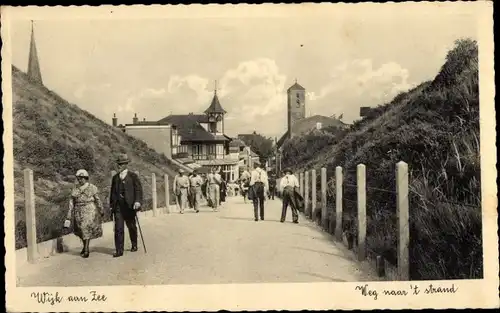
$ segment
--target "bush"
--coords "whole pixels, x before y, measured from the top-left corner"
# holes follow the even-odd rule
[[[400,161],[408,162],[410,172],[410,227],[411,279],[424,279],[482,278],[482,236],[480,186],[478,59],[476,42],[469,40],[459,40],[453,50],[448,54],[446,63],[433,81],[424,83],[405,93],[400,94],[387,104],[373,109],[368,117],[354,123],[347,133],[333,135],[315,132],[294,138],[284,145],[284,166],[291,166],[298,170],[314,167],[327,166],[330,185],[334,185],[334,168],[342,165],[344,174],[343,213],[343,229],[348,238],[356,239],[357,198],[356,189],[356,166],[361,163],[366,165],[367,186],[390,191],[386,193],[369,189],[367,195],[367,248],[383,256],[391,263],[396,264],[396,201],[394,193],[389,192],[395,190],[395,164]],[[328,198],[329,203],[335,203],[335,193],[330,191]]]

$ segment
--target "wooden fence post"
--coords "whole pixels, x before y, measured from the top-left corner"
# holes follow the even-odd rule
[[[170,208],[169,204],[170,200],[169,187],[169,179],[167,174],[165,174],[164,177],[165,194],[165,198],[166,204],[165,211],[166,213],[170,213]]]
[[[24,169],[24,190],[25,204],[26,230],[27,250],[27,254],[28,262],[33,263],[35,262],[38,256],[37,245],[36,222],[35,200],[34,187],[33,171],[30,169]]]
[[[327,197],[326,193],[327,183],[327,169],[323,167],[322,169],[321,167],[321,203],[322,207],[321,220],[323,229],[327,229],[328,226],[327,221],[327,216],[328,212],[327,207]]]
[[[409,247],[409,200],[408,196],[409,192],[408,181],[408,164],[402,161],[397,163],[396,172],[397,205],[398,231],[398,275],[400,280],[410,280]]]
[[[156,181],[156,177],[155,173],[152,173],[151,175],[151,179],[152,197],[152,204],[153,216],[157,216],[158,215],[157,208],[157,196]]]
[[[304,187],[304,213],[306,217],[308,216],[309,206],[309,171],[305,171],[304,174],[304,182],[305,180]]]
[[[338,166],[336,168],[336,185],[335,183],[336,191],[336,217],[335,232],[335,236],[337,241],[342,241],[342,219],[343,211],[342,207],[343,187],[343,180],[342,167]]]
[[[317,170],[313,169],[311,171],[311,220],[314,221],[315,221],[315,213],[317,201],[316,188],[317,190],[317,182],[316,171]]]
[[[358,225],[358,260],[362,261],[366,259],[366,231],[367,227],[366,206],[366,166],[363,164],[359,164],[357,167],[357,211],[358,219],[357,217]]]

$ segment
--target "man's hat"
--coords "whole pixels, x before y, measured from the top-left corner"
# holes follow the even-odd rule
[[[129,163],[129,159],[127,155],[128,154],[121,154],[117,157],[116,162],[117,163],[121,165],[122,164],[127,164]]]
[[[283,171],[285,174],[288,173],[292,174],[293,173],[291,169],[288,168]]]
[[[76,177],[84,177],[88,178],[89,176],[88,172],[87,171],[83,169],[79,169],[76,174]]]
[[[181,168],[179,168],[178,171],[178,173],[184,173],[184,170]]]

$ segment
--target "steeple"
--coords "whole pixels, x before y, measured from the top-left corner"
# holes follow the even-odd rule
[[[28,69],[27,74],[30,79],[35,82],[43,85],[42,77],[39,63],[35,40],[33,25],[33,20],[31,23],[31,39],[29,56],[28,65]]]
[[[214,95],[211,103],[209,107],[205,111],[206,116],[207,114],[208,120],[208,128],[209,132],[213,133],[217,133],[224,132],[224,115],[226,112],[222,107],[217,96],[217,81],[215,81]]]
[[[206,114],[213,114],[211,113],[218,114],[223,114],[227,113],[222,107],[217,96],[217,81],[215,81],[214,96],[210,105],[205,111]]]

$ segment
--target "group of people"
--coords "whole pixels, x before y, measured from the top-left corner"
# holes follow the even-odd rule
[[[254,221],[264,220],[265,214],[265,202],[266,196],[269,200],[274,199],[276,192],[276,177],[268,177],[267,172],[257,163],[254,170],[250,173],[246,171],[243,172],[240,179],[240,190],[246,204],[247,198],[252,201],[254,212]],[[302,198],[298,191],[299,185],[297,177],[288,169],[284,171],[284,175],[280,181],[279,190],[282,196],[282,213],[280,222],[285,222],[287,209],[290,206],[292,213],[292,219],[293,223],[298,223],[298,211],[303,202]]]
[[[227,183],[217,169],[214,167],[208,175],[199,175],[196,169],[188,176],[183,169],[179,169],[178,174],[174,178],[173,189],[176,199],[176,203],[179,208],[180,213],[183,214],[186,207],[194,209],[198,214],[201,200],[205,199],[210,207],[216,212],[225,200],[227,193]]]
[[[128,229],[131,245],[130,252],[138,251],[138,229],[137,212],[141,210],[143,201],[143,192],[141,183],[137,174],[128,170],[129,160],[127,154],[121,154],[116,161],[118,172],[112,178],[109,201],[111,216],[114,222],[114,234],[115,252],[112,257],[121,257],[124,253],[124,232],[125,224]],[[89,248],[90,240],[102,237],[103,233],[102,222],[104,215],[103,205],[98,193],[98,188],[89,182],[89,175],[86,170],[81,169],[76,172],[77,184],[71,191],[68,212],[64,225],[67,229],[72,225],[74,234],[81,239],[83,247],[80,254],[84,258],[88,258],[90,253]],[[187,176],[181,169],[174,179],[173,189],[181,214],[188,205],[199,213],[200,200],[204,197],[215,212],[225,200],[227,184],[215,168],[207,175],[200,176],[195,169],[191,175]],[[253,201],[254,221],[265,220],[265,198],[274,199],[276,180],[268,177],[267,172],[258,164],[251,172],[245,171],[240,180],[241,192],[246,202],[247,198]],[[298,191],[299,185],[297,177],[289,170],[285,170],[284,175],[280,181],[279,190],[282,196],[282,212],[280,222],[285,222],[287,209],[290,205],[292,213],[292,221],[298,224],[298,210],[304,201]]]
[[[112,178],[109,201],[110,206],[111,216],[114,222],[114,234],[115,252],[112,257],[121,257],[124,253],[124,227],[127,226],[131,242],[131,253],[138,250],[137,240],[138,242],[137,213],[141,208],[143,201],[143,189],[139,178],[137,174],[128,170],[129,160],[127,154],[122,154],[117,158],[116,163],[118,171]],[[90,253],[89,248],[90,240],[102,237],[103,233],[102,222],[104,215],[103,205],[98,193],[98,188],[89,182],[89,175],[86,170],[81,169],[76,172],[77,184],[71,191],[69,203],[69,208],[64,225],[65,228],[72,226],[74,234],[82,240],[83,246],[82,250],[80,254],[83,258],[88,258]]]

